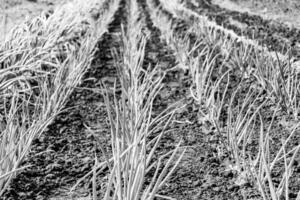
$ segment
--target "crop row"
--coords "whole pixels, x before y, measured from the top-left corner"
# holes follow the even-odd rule
[[[13,29],[7,36],[6,40],[1,44],[0,53],[0,116],[1,120],[0,133],[0,195],[2,195],[12,178],[21,170],[29,166],[19,167],[30,150],[31,145],[33,140],[41,135],[46,128],[63,109],[69,97],[74,89],[81,81],[83,75],[91,64],[97,42],[105,32],[109,23],[111,22],[119,1],[107,1],[100,3],[96,1],[69,3],[59,8],[51,15],[45,14],[21,25]]]

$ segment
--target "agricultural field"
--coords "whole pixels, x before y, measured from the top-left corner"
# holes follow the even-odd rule
[[[72,0],[61,4],[57,1],[16,1],[18,6],[45,5],[37,12],[30,11],[25,22],[19,22],[20,18],[1,25],[3,32],[0,48],[0,199],[7,200],[47,199],[52,200],[164,200],[225,200],[229,199],[244,200],[300,200],[300,52],[300,30],[295,22],[291,27],[290,22],[262,16],[258,13],[244,12],[230,8],[218,0]],[[17,6],[10,1],[4,1],[5,17]],[[243,0],[233,1],[242,5]]]

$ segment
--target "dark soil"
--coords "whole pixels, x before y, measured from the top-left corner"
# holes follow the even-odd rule
[[[89,132],[85,126],[89,126],[95,133],[104,148],[109,152],[110,146],[110,130],[102,95],[98,90],[102,82],[111,86],[117,78],[116,68],[114,58],[111,53],[113,49],[121,50],[121,23],[126,27],[126,0],[122,0],[121,6],[115,15],[114,21],[110,24],[108,33],[103,36],[98,46],[99,50],[96,54],[92,66],[86,74],[82,84],[74,91],[66,107],[66,111],[58,116],[55,121],[41,137],[35,140],[29,155],[22,165],[31,165],[13,180],[9,189],[1,199],[45,199],[56,198],[67,199],[69,190],[77,181],[91,170],[94,163],[94,153],[96,152],[99,160],[105,159],[97,147],[94,136]],[[149,9],[145,0],[138,0],[141,11],[141,18],[145,19],[144,29],[150,32],[150,37],[147,43],[144,63],[145,67],[158,65],[163,70],[168,71],[164,81],[164,87],[155,102],[154,113],[158,113],[177,101],[186,106],[177,112],[168,128],[168,132],[163,137],[157,154],[162,154],[174,148],[178,142],[182,141],[182,146],[187,147],[187,152],[184,156],[182,161],[168,182],[159,193],[181,200],[210,199],[260,199],[258,192],[251,182],[241,185],[236,184],[238,176],[237,172],[228,169],[228,163],[232,162],[230,154],[225,148],[226,142],[225,136],[219,134],[216,128],[212,124],[198,120],[198,107],[189,95],[190,77],[184,72],[180,70],[171,70],[176,64],[174,53],[160,37],[162,32],[154,26],[149,15]],[[251,34],[255,32],[255,39],[273,50],[281,50],[283,40],[289,40],[288,45],[293,45],[300,34],[298,30],[285,30],[281,27],[273,26],[270,21],[265,21],[256,16],[224,10],[214,5],[199,0],[201,7],[197,8],[192,4],[188,4],[190,8],[202,14],[206,14],[211,18],[240,34]],[[179,33],[184,32],[189,26],[189,22],[175,18],[164,9],[164,13],[172,20],[175,31]],[[73,196],[86,197],[90,191],[89,179],[79,186],[79,188]],[[291,197],[299,188],[298,183],[300,172],[299,160],[295,165],[296,174],[293,179]],[[237,20],[247,24],[248,28],[244,30],[240,30],[228,23],[228,17],[232,17]],[[285,136],[285,128],[278,123],[274,132],[274,142]],[[269,106],[263,114],[265,119],[269,121],[274,107]],[[241,78],[232,73],[232,91],[236,89],[236,85]],[[249,152],[257,150],[257,143],[253,142],[249,148]],[[241,93],[241,98],[249,86],[247,82],[244,86],[245,91]],[[104,171],[100,178],[104,179],[108,171]],[[295,145],[300,138],[296,137],[293,141]],[[225,113],[222,119],[226,121]],[[275,33],[281,37],[274,37]],[[282,119],[278,116],[278,122]],[[277,150],[275,144],[273,150]],[[100,186],[106,183],[102,182]]]

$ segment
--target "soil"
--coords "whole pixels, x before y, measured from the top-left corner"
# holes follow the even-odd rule
[[[1,199],[41,199],[88,199],[91,188],[89,178],[85,179],[73,193],[69,194],[69,189],[82,177],[92,170],[94,163],[94,156],[95,152],[99,161],[104,161],[104,157],[98,147],[95,138],[99,139],[103,148],[110,152],[110,129],[102,95],[99,91],[102,82],[109,86],[118,78],[114,58],[111,53],[113,49],[122,50],[121,31],[122,24],[126,27],[127,0],[122,0],[121,5],[109,27],[108,31],[99,42],[98,46],[99,50],[95,55],[94,61],[85,76],[82,84],[75,89],[65,109],[41,137],[35,140],[29,154],[21,165],[31,165],[14,178],[8,190]],[[191,82],[189,75],[179,69],[169,70],[177,64],[173,51],[161,38],[161,31],[154,26],[151,20],[146,0],[139,0],[138,3],[141,10],[141,18],[145,18],[144,30],[150,33],[150,37],[147,43],[144,65],[160,66],[162,70],[168,70],[162,91],[154,102],[154,113],[156,114],[177,101],[186,106],[177,112],[161,142],[157,154],[162,154],[174,148],[181,140],[183,146],[188,147],[182,161],[160,193],[179,200],[213,199],[217,200],[234,199],[261,199],[257,189],[250,181],[242,184],[238,182],[240,177],[237,171],[227,169],[233,161],[229,151],[225,148],[227,144],[226,136],[219,133],[211,123],[199,120],[198,104],[188,95]],[[187,6],[198,13],[207,15],[212,20],[238,33],[252,37],[272,50],[280,50],[290,48],[293,56],[299,56],[297,49],[297,39],[300,35],[299,29],[289,28],[283,24],[264,19],[258,16],[225,9],[213,4],[207,0],[196,0],[194,3],[187,1]],[[272,138],[271,152],[275,152],[278,148],[277,143],[287,135],[289,116],[283,109],[277,116]],[[300,171],[300,157],[298,156],[294,165],[294,173],[290,187],[290,198],[294,200],[299,189]],[[171,19],[175,32],[179,33],[183,32],[190,26],[191,22],[176,18],[166,10],[162,12]],[[104,192],[108,169],[98,176],[100,196]],[[262,114],[265,121],[269,123],[275,105],[266,105]],[[230,90],[234,91],[241,79],[237,73],[232,73]],[[249,146],[249,155],[257,150],[257,137]],[[245,82],[242,86],[240,97],[244,96],[251,83]],[[300,140],[298,133],[289,147],[295,146]],[[274,180],[279,179],[282,168],[278,167],[277,174],[273,175]],[[231,18],[244,26],[233,24]],[[221,118],[226,122],[227,117],[224,113]],[[93,134],[85,127],[91,127]]]

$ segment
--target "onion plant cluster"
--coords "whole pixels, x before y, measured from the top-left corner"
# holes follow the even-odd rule
[[[129,19],[127,32],[123,31],[122,40],[122,45],[123,53],[119,57],[122,62],[117,62],[117,69],[120,81],[121,89],[121,95],[119,98],[115,95],[111,98],[107,92],[104,96],[111,128],[111,141],[113,158],[106,161],[110,170],[110,174],[104,199],[134,200],[143,199],[148,200],[163,196],[158,194],[159,190],[166,182],[179,163],[186,150],[182,151],[178,144],[176,148],[171,152],[159,157],[155,155],[157,148],[164,133],[172,117],[174,112],[169,109],[153,117],[153,102],[163,86],[162,81],[165,75],[155,66],[151,71],[149,66],[146,70],[143,64],[145,53],[145,48],[148,36],[142,32],[143,24],[136,16],[139,16],[137,8],[136,0],[132,0],[130,4],[131,8],[131,12]],[[148,185],[146,180],[150,180]]]
[[[127,19],[127,26],[122,26],[121,45],[121,52],[113,51],[118,75],[118,80],[115,84],[112,92],[104,84],[102,89],[111,129],[111,137],[112,157],[109,157],[107,151],[103,148],[95,135],[105,159],[102,163],[96,157],[94,169],[80,179],[77,183],[71,190],[71,193],[83,180],[92,175],[92,199],[98,199],[100,195],[102,199],[117,199],[121,200],[154,199],[156,197],[169,198],[158,194],[159,190],[167,181],[178,165],[185,152],[185,148],[181,148],[179,143],[174,150],[161,156],[156,155],[161,139],[167,128],[176,110],[176,105],[171,106],[155,116],[153,112],[153,102],[163,86],[162,82],[165,75],[158,66],[144,66],[145,49],[148,38],[144,17],[141,15],[139,6],[136,0],[131,0],[127,3],[129,12]],[[98,191],[98,175],[108,167],[109,171],[108,180],[105,187]],[[90,127],[86,127],[91,131]]]
[[[82,77],[90,65],[96,48],[97,41],[105,31],[105,29],[112,19],[111,13],[111,9],[101,12],[102,4],[95,0],[87,2],[79,0],[67,4],[55,10],[52,14],[46,13],[14,28],[7,36],[5,41],[1,43],[0,52],[0,148],[0,195],[4,192],[10,181],[18,171],[30,166],[19,167],[29,151],[33,140],[39,137],[47,127],[59,113],[63,111],[65,105],[74,88],[81,83]],[[103,16],[94,16],[95,13],[99,13]],[[111,1],[115,4],[119,2],[117,1]]]

